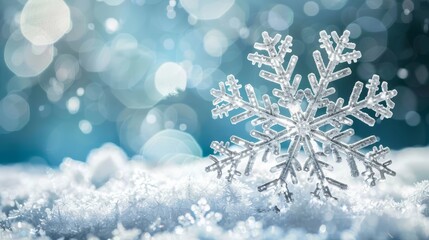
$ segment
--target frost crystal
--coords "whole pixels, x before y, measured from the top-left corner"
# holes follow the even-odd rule
[[[249,54],[248,59],[253,64],[269,66],[274,72],[261,70],[259,76],[280,86],[271,91],[277,102],[272,104],[272,98],[266,94],[262,96],[262,103],[257,100],[254,88],[250,85],[245,86],[247,100],[241,96],[241,86],[233,75],[228,75],[226,82],[219,82],[219,89],[212,89],[211,93],[214,97],[212,114],[214,118],[232,115],[229,121],[233,124],[252,118],[251,123],[254,128],[249,135],[259,141],[253,142],[232,135],[229,142],[212,141],[211,148],[221,156],[210,155],[210,159],[215,162],[206,168],[206,172],[216,171],[219,179],[226,172],[226,180],[231,181],[242,174],[238,169],[241,162],[246,161],[244,175],[250,175],[258,153],[262,153],[262,161],[266,162],[270,153],[276,155],[277,164],[269,170],[273,173],[280,172],[273,180],[258,187],[260,192],[272,189],[284,196],[287,202],[292,201],[292,194],[288,188],[289,181],[298,184],[297,172],[303,170],[309,174],[309,180],[315,179],[316,185],[313,195],[319,198],[321,195],[333,198],[328,185],[333,185],[341,189],[347,189],[347,185],[326,175],[326,170],[333,171],[333,166],[325,161],[329,155],[337,162],[346,161],[353,177],[363,175],[370,186],[374,186],[379,179],[384,179],[386,174],[394,176],[395,172],[388,168],[392,160],[381,162],[389,152],[389,148],[375,145],[370,152],[363,149],[379,141],[375,135],[350,143],[350,137],[354,135],[354,130],[346,127],[353,124],[352,117],[370,126],[374,125],[376,120],[367,113],[371,111],[375,113],[375,117],[382,119],[391,117],[394,104],[391,99],[397,94],[397,90],[388,90],[387,81],[380,84],[379,75],[373,75],[365,86],[367,89],[365,98],[361,97],[364,83],[356,82],[347,104],[344,106],[344,99],[339,98],[334,102],[329,97],[335,93],[335,89],[327,86],[332,82],[343,78],[351,74],[351,69],[339,64],[356,62],[361,56],[360,51],[354,50],[356,44],[349,42],[350,31],[345,31],[341,37],[335,31],[328,35],[325,31],[321,31],[319,41],[322,49],[326,52],[328,62],[326,65],[320,51],[314,51],[313,56],[318,72],[318,77],[313,73],[309,73],[308,78],[311,88],[299,89],[302,76],[293,72],[299,57],[292,55],[285,69],[284,64],[286,54],[292,52],[292,36],[287,36],[282,40],[278,33],[272,39],[266,31],[262,33],[263,43],[255,43],[255,49],[268,52],[267,56],[257,53]],[[297,158],[301,147],[307,157],[304,162]],[[283,143],[288,145],[286,153],[279,152]],[[356,162],[361,163],[366,171],[360,173]]]
[[[222,214],[215,212],[210,211],[210,206],[205,198],[201,198],[196,205],[194,203],[191,207],[192,213],[187,213],[178,217],[178,221],[181,226],[177,226],[175,229],[175,233],[179,235],[188,236],[183,239],[211,239],[210,235],[220,234],[220,230],[218,224],[222,218]],[[196,237],[189,237],[194,235]]]
[[[191,209],[194,215],[193,217],[190,213],[187,213],[178,217],[178,222],[184,227],[188,227],[196,224],[197,225],[199,226],[204,225],[214,225],[218,223],[222,218],[222,216],[220,213],[212,212],[210,210],[210,206],[205,198],[203,198],[198,201],[197,205],[193,205],[192,204]]]

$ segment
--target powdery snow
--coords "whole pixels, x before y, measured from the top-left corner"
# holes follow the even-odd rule
[[[389,179],[372,188],[349,177],[347,184],[354,186],[345,191],[333,189],[338,199],[317,199],[308,194],[313,190],[311,184],[291,185],[296,201],[286,204],[268,192],[260,194],[254,186],[269,180],[270,176],[264,167],[257,167],[251,177],[242,178],[230,184],[206,174],[204,168],[210,160],[204,159],[182,165],[172,164],[154,167],[147,166],[140,160],[127,160],[123,150],[109,143],[89,154],[87,163],[66,159],[57,170],[26,165],[0,167],[0,239],[57,239],[62,237],[81,239],[238,239],[390,239],[429,239],[429,186],[428,175],[418,169],[414,161],[421,163],[429,153],[429,148],[407,149],[392,153],[392,158],[401,163],[392,167],[398,174],[399,178]],[[344,168],[344,175],[344,179],[350,173]],[[109,174],[102,174],[104,168]],[[402,176],[401,171],[409,174]]]

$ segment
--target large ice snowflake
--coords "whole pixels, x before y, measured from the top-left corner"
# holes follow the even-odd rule
[[[311,88],[299,89],[302,76],[292,74],[299,58],[292,54],[286,67],[283,66],[286,54],[291,52],[292,36],[287,36],[282,40],[278,33],[272,39],[266,31],[262,33],[263,43],[255,43],[255,49],[268,52],[267,56],[256,53],[248,54],[248,60],[255,64],[269,66],[274,72],[261,70],[259,76],[280,86],[271,91],[277,102],[272,104],[272,98],[266,94],[262,96],[262,103],[257,100],[254,88],[250,85],[245,86],[247,100],[242,97],[240,92],[241,86],[233,75],[229,75],[225,83],[219,82],[219,89],[212,89],[211,93],[214,97],[212,114],[214,118],[233,115],[230,119],[232,125],[251,118],[254,129],[250,132],[250,136],[260,141],[252,142],[233,135],[228,143],[213,141],[210,147],[221,156],[210,155],[210,159],[215,162],[206,168],[206,171],[217,171],[219,179],[225,171],[228,182],[241,175],[239,164],[246,160],[247,164],[244,170],[245,175],[251,174],[257,154],[262,153],[262,161],[267,162],[269,153],[276,155],[277,164],[270,169],[272,173],[281,172],[273,180],[258,187],[260,192],[272,189],[284,196],[287,202],[292,201],[292,194],[288,188],[288,180],[294,184],[298,183],[297,172],[303,170],[309,174],[309,179],[317,180],[313,196],[320,197],[321,193],[326,197],[333,197],[328,185],[333,185],[342,189],[347,189],[347,185],[328,176],[325,170],[333,171],[333,166],[325,161],[330,154],[336,162],[346,161],[353,177],[363,175],[370,186],[374,186],[379,179],[384,179],[386,174],[394,176],[395,172],[388,168],[392,160],[381,162],[389,152],[389,148],[381,146],[373,147],[371,151],[365,151],[365,148],[377,142],[378,138],[374,135],[349,144],[350,137],[354,135],[354,130],[346,127],[353,124],[351,116],[372,127],[377,121],[367,113],[371,111],[380,119],[391,117],[394,104],[391,99],[397,94],[397,90],[388,90],[387,82],[380,83],[378,75],[373,75],[365,86],[367,89],[365,98],[361,97],[364,83],[356,82],[347,104],[344,106],[344,99],[339,98],[334,102],[328,98],[335,93],[335,89],[328,87],[331,82],[341,79],[351,74],[351,69],[341,67],[342,63],[350,64],[357,61],[361,56],[360,51],[354,50],[356,44],[349,42],[350,31],[345,31],[340,37],[335,31],[328,35],[325,31],[321,31],[319,41],[327,56],[328,64],[324,61],[321,52],[315,50],[313,54],[319,77],[310,72],[308,78]],[[305,161],[298,160],[298,154],[302,148],[307,157]],[[361,174],[355,160],[362,164],[365,169]],[[289,146],[284,154],[280,152],[281,144]]]

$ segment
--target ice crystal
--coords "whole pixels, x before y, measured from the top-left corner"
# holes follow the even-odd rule
[[[220,229],[218,224],[222,218],[222,214],[216,212],[210,211],[211,207],[210,206],[205,198],[201,198],[197,203],[192,205],[191,208],[193,214],[187,213],[178,217],[178,221],[180,225],[175,228],[175,233],[182,236],[188,236],[183,239],[187,239],[191,236],[195,236],[190,239],[212,239],[208,236],[215,236],[221,234],[222,230]]]
[[[203,198],[198,201],[197,205],[192,205],[191,208],[193,215],[189,213],[187,213],[178,217],[178,223],[184,227],[188,227],[194,225],[202,226],[203,225],[214,225],[218,223],[222,218],[222,216],[220,213],[212,212],[210,210],[210,206],[205,198]]]
[[[298,59],[296,55],[291,56],[285,69],[284,64],[286,55],[292,52],[292,37],[288,35],[282,40],[278,33],[272,39],[267,32],[262,32],[263,42],[254,44],[254,49],[267,52],[267,55],[252,53],[248,55],[248,60],[260,67],[267,64],[274,72],[261,70],[259,76],[280,86],[272,90],[272,97],[266,94],[262,95],[262,102],[258,101],[254,88],[249,84],[245,86],[247,99],[243,98],[240,91],[242,87],[233,75],[228,75],[226,82],[219,82],[219,89],[212,89],[211,93],[214,97],[212,115],[214,119],[231,116],[230,121],[234,124],[250,119],[254,128],[250,132],[250,137],[259,140],[254,142],[232,135],[229,142],[212,141],[211,147],[219,156],[211,155],[210,159],[215,162],[206,168],[206,172],[216,171],[219,179],[226,172],[226,180],[230,181],[243,174],[238,169],[241,162],[247,161],[243,175],[250,175],[257,156],[261,152],[263,162],[267,162],[269,153],[276,155],[277,164],[269,170],[273,173],[280,172],[275,179],[257,187],[260,192],[273,189],[285,198],[287,202],[292,201],[292,194],[288,187],[288,183],[298,184],[297,172],[302,170],[309,173],[309,180],[315,179],[315,190],[311,193],[317,197],[323,196],[333,198],[328,184],[347,190],[347,185],[328,176],[325,170],[332,171],[334,167],[326,161],[330,155],[337,162],[342,162],[344,158],[353,177],[362,175],[370,186],[374,186],[378,180],[385,179],[385,174],[394,176],[395,172],[390,169],[391,159],[383,162],[390,149],[382,146],[373,147],[371,151],[364,150],[379,140],[375,135],[350,143],[350,137],[354,135],[354,129],[347,127],[353,124],[352,117],[370,126],[374,126],[376,119],[391,118],[394,104],[391,99],[397,94],[397,90],[388,90],[387,82],[380,83],[379,75],[373,75],[367,84],[356,82],[347,104],[344,99],[338,98],[335,102],[329,98],[337,91],[328,85],[334,81],[345,78],[351,74],[351,69],[340,65],[355,63],[361,56],[360,51],[354,50],[356,44],[349,42],[350,31],[344,31],[341,37],[334,30],[330,35],[325,31],[320,31],[319,45],[326,53],[327,65],[319,50],[313,52],[314,61],[318,71],[318,77],[313,73],[308,74],[308,78],[311,88],[298,89],[302,78],[299,74],[292,75]],[[307,158],[303,161],[297,158],[302,147]],[[356,162],[361,163],[366,171],[360,172]],[[288,145],[286,153],[281,153],[281,145]],[[365,98],[361,96],[364,85],[367,89]],[[375,113],[375,118],[369,115],[371,111]],[[277,103],[272,103],[272,99],[276,99]]]

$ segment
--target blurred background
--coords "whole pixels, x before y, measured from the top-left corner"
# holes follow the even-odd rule
[[[295,72],[304,76],[316,70],[311,53],[319,48],[318,34],[321,30],[341,32],[346,29],[351,30],[351,41],[356,43],[363,56],[359,62],[352,65],[353,75],[343,80],[334,82],[338,96],[347,98],[356,80],[366,81],[375,73],[398,91],[393,117],[371,128],[361,124],[355,124],[356,134],[363,137],[374,134],[381,138],[381,143],[395,149],[427,145],[429,137],[429,1],[369,0],[258,1],[216,0],[26,0],[4,1],[0,2],[0,56],[0,163],[5,164],[23,162],[58,166],[65,157],[84,160],[90,150],[109,142],[119,145],[129,156],[144,154],[146,161],[157,161],[159,151],[181,152],[190,155],[204,156],[210,153],[209,145],[212,140],[227,140],[231,134],[245,135],[250,124],[231,125],[228,119],[216,120],[211,119],[211,97],[208,91],[232,73],[244,84],[251,83],[260,94],[269,93],[274,86],[258,77],[259,69],[246,59],[248,53],[254,52],[253,43],[261,40],[261,31],[294,36],[293,54],[300,56]],[[309,86],[304,77],[302,87]]]

